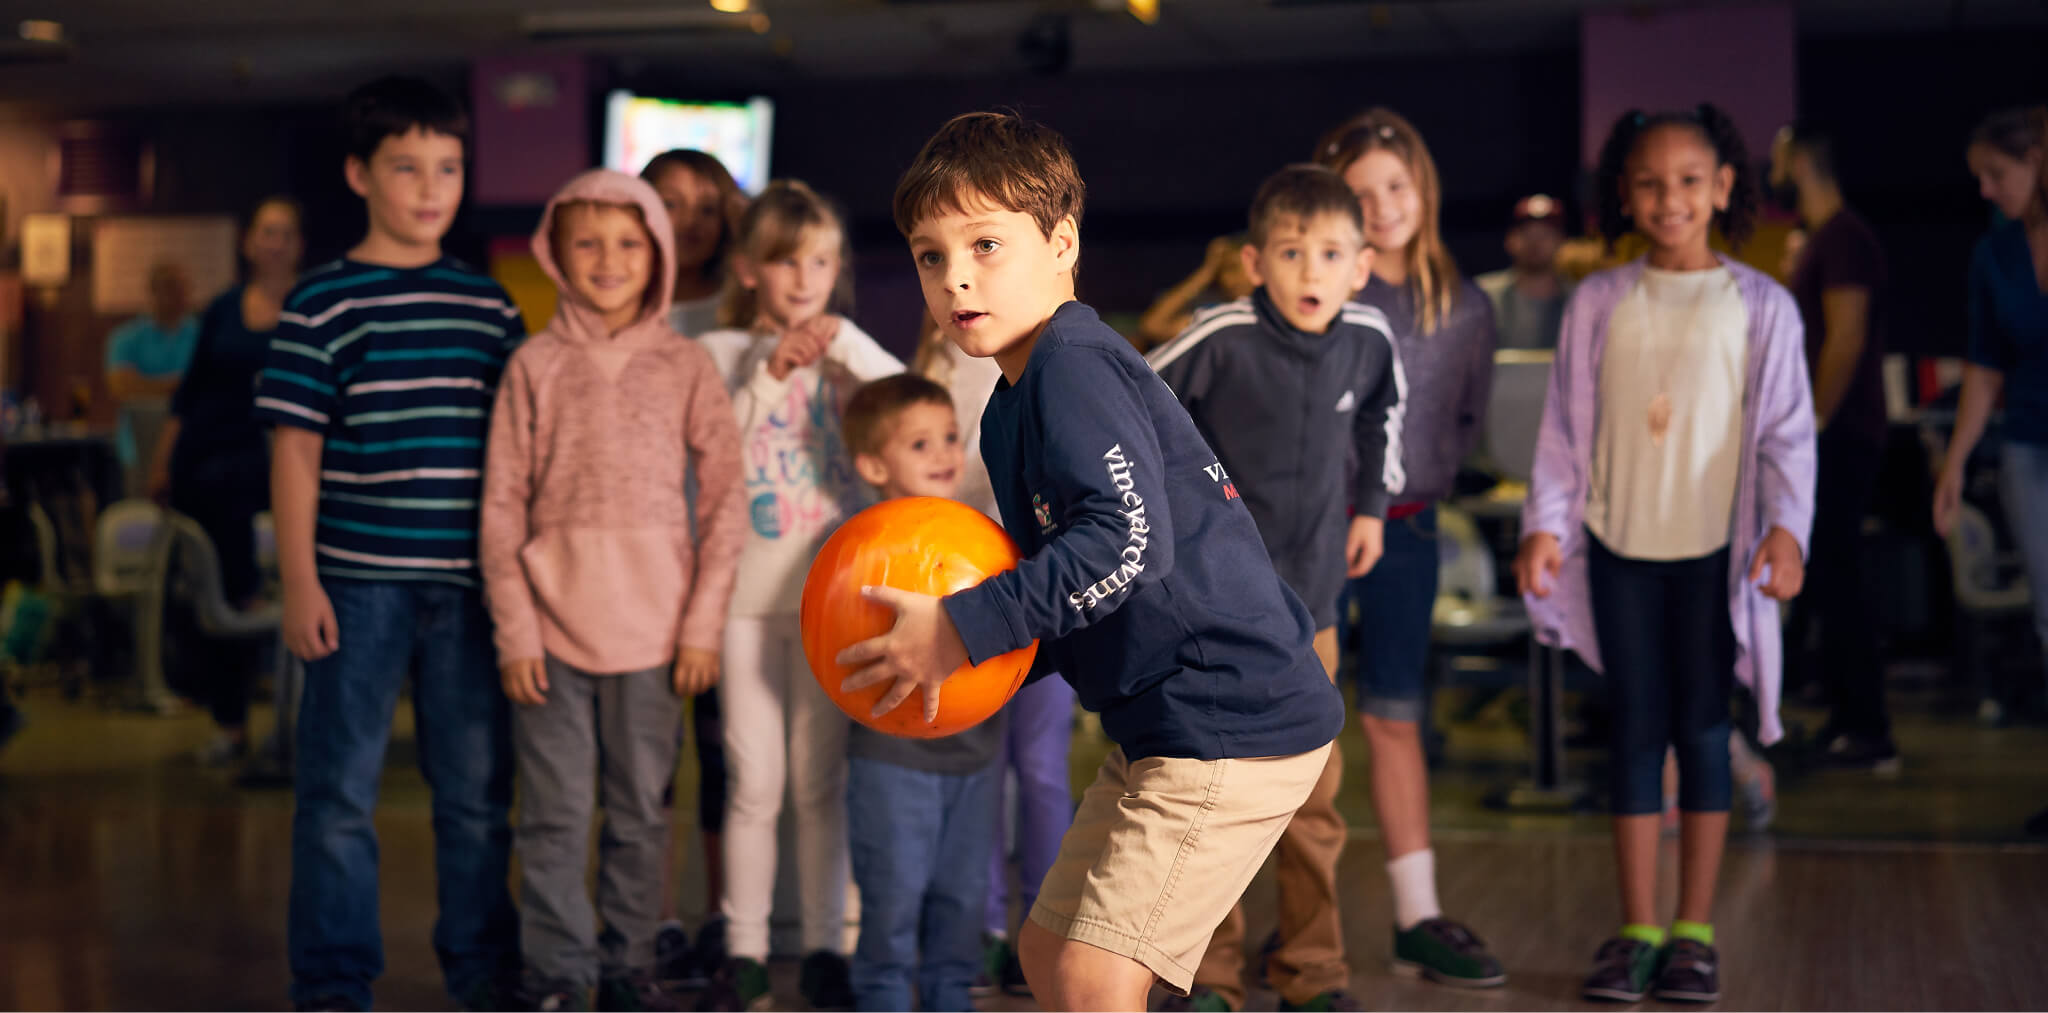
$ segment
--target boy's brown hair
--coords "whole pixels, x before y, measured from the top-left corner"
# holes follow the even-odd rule
[[[1078,228],[1082,215],[1085,189],[1077,167],[1061,135],[1047,126],[1010,113],[980,112],[960,115],[947,122],[934,134],[899,180],[892,203],[895,222],[907,239],[920,222],[941,213],[962,210],[963,193],[974,193],[1006,210],[1028,214],[1048,238],[1061,220],[1071,216]]]
[[[854,455],[879,455],[883,446],[887,442],[897,416],[912,405],[928,403],[954,410],[953,400],[947,389],[933,381],[911,373],[903,373],[875,380],[857,389],[850,398],[842,414],[841,425],[842,437],[847,448]]]
[[[1282,216],[1292,216],[1304,223],[1326,214],[1338,215],[1353,225],[1363,244],[1365,223],[1359,202],[1341,177],[1326,167],[1310,164],[1295,164],[1282,169],[1266,180],[1256,192],[1249,214],[1248,243],[1256,248],[1263,248],[1273,227]]]

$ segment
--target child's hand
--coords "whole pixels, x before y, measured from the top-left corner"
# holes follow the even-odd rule
[[[1781,601],[1788,601],[1797,595],[1803,586],[1804,564],[1796,539],[1782,528],[1773,527],[1760,545],[1754,558],[1749,577],[1751,582],[1758,585],[1768,597]],[[1764,570],[1768,566],[1770,573],[1769,581],[1764,581]]]
[[[509,660],[501,664],[501,682],[507,697],[515,703],[524,706],[539,706],[545,704],[545,695],[549,688],[544,659],[539,658]]]
[[[283,612],[281,632],[288,650],[303,661],[310,662],[321,660],[339,650],[338,625],[330,599],[315,579],[300,586],[286,585],[283,596]]]
[[[795,370],[813,364],[819,360],[837,333],[840,321],[836,315],[825,314],[786,330],[768,362],[769,373],[778,381],[786,379]]]
[[[1383,554],[1384,523],[1381,519],[1361,514],[1352,518],[1346,543],[1347,577],[1352,578],[1363,577],[1371,571]]]
[[[1532,594],[1539,599],[1547,598],[1562,564],[1562,553],[1555,535],[1539,532],[1524,536],[1513,567],[1519,592],[1523,594]]]
[[[881,586],[863,587],[862,598],[895,609],[898,618],[889,633],[845,648],[836,658],[837,663],[858,669],[842,683],[841,692],[851,692],[894,680],[894,684],[883,696],[871,713],[877,718],[896,708],[915,690],[922,689],[926,722],[937,720],[940,684],[969,657],[956,627],[938,597]]]
[[[674,664],[672,674],[672,685],[677,697],[690,697],[699,695],[713,688],[719,680],[721,672],[721,658],[717,651],[699,648],[683,647]]]

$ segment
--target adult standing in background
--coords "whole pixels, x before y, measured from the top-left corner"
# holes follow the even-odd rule
[[[1827,691],[1831,716],[1814,741],[1833,763],[1891,774],[1899,767],[1891,734],[1882,660],[1869,621],[1875,610],[1862,564],[1862,525],[1872,501],[1885,450],[1888,425],[1881,369],[1885,352],[1882,293],[1887,277],[1886,258],[1873,228],[1843,200],[1833,138],[1809,123],[1783,128],[1773,142],[1769,181],[1777,204],[1796,212],[1807,237],[1787,279],[1804,323],[1806,355],[1819,434],[1815,516],[1805,592],[1794,604],[1787,636],[1803,669],[1820,674]]]
[[[1565,308],[1574,286],[1557,268],[1557,258],[1566,238],[1562,204],[1545,194],[1527,196],[1516,203],[1504,246],[1511,259],[1511,266],[1473,279],[1492,302],[1500,349],[1555,349]]]
[[[1983,194],[2003,217],[1977,245],[1969,268],[1969,354],[1954,431],[1936,490],[1932,514],[1937,530],[1946,536],[1957,520],[1967,463],[2002,395],[2005,405],[2000,476],[2006,517],[2021,548],[2033,593],[2033,619],[2040,642],[2048,646],[2048,159],[2044,159],[2044,139],[2048,139],[2048,105],[1993,114],[1974,131],[1966,156]],[[2048,835],[2048,809],[2028,821],[2028,833]]]
[[[170,262],[158,262],[151,267],[148,282],[148,305],[146,311],[116,328],[110,335],[106,347],[105,374],[108,391],[120,407],[116,440],[118,458],[128,474],[127,489],[130,494],[143,492],[146,482],[139,441],[155,442],[155,431],[137,434],[138,423],[145,416],[165,408],[191,358],[199,325],[191,313],[189,282],[184,269]]]
[[[256,553],[254,519],[269,506],[269,450],[264,430],[252,416],[256,385],[286,297],[298,276],[303,251],[302,212],[296,200],[274,196],[255,206],[240,242],[245,278],[214,299],[199,316],[189,364],[177,389],[152,458],[150,496],[197,521],[215,547],[226,601],[239,608],[248,608],[263,584]],[[192,665],[196,684],[187,688],[211,711],[217,733],[201,754],[202,763],[221,766],[242,759],[249,751],[246,724],[252,687],[265,650],[261,641],[209,642]]]
[[[656,156],[641,170],[640,177],[656,189],[672,222],[676,243],[675,288],[669,323],[677,332],[693,338],[718,328],[717,309],[727,269],[727,256],[749,201],[727,168],[714,155],[694,149],[672,149]]]

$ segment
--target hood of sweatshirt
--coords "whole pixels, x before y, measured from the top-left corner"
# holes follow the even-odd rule
[[[594,169],[575,176],[550,200],[531,241],[532,252],[560,293],[557,311],[546,330],[571,343],[608,343],[621,348],[639,345],[673,333],[667,323],[674,281],[674,238],[672,224],[656,191],[640,178],[608,169]],[[638,207],[653,241],[655,257],[650,269],[648,291],[633,322],[615,333],[607,328],[600,313],[572,290],[557,259],[552,236],[558,214],[565,205],[584,202]]]

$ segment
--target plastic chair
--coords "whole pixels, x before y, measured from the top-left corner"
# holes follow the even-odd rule
[[[93,592],[102,598],[113,599],[132,598],[147,590],[152,574],[153,558],[164,514],[161,508],[148,500],[128,499],[112,504],[102,512],[96,524],[91,568]]]
[[[128,673],[122,703],[133,708],[160,714],[176,711],[180,704],[161,679],[161,666],[154,663],[142,645],[144,625],[152,620],[147,597],[160,564],[157,558],[165,530],[165,511],[148,500],[128,499],[109,505],[95,521],[87,590],[100,631],[94,651],[94,669],[117,683],[122,672]]]
[[[1956,609],[1956,640],[1959,670],[1969,675],[1979,688],[1983,716],[1991,720],[2001,720],[2005,707],[2005,694],[1990,654],[1993,626],[2029,615],[2032,593],[2023,569],[1999,543],[1992,523],[1980,509],[1966,502],[1961,504],[1955,524],[1946,539]]]

